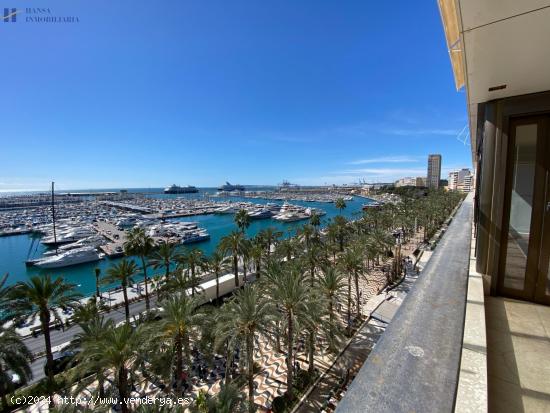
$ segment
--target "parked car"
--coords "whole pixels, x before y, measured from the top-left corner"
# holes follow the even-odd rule
[[[79,352],[76,350],[66,350],[58,352],[53,354],[53,371],[54,375],[58,374],[70,367],[72,367],[77,364],[75,357]],[[48,368],[47,363],[44,367],[44,372],[47,377],[48,374]]]

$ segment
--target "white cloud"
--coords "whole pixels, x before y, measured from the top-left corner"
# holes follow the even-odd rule
[[[383,156],[385,157],[380,157],[367,159],[357,160],[349,162],[349,164],[354,165],[368,164],[379,163],[404,163],[419,162],[420,158],[411,156]]]
[[[456,136],[460,133],[460,129],[440,129],[436,128],[414,129],[390,128],[382,130],[385,134],[401,136],[414,136],[437,135],[452,136]]]

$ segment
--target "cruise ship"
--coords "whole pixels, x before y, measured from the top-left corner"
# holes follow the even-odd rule
[[[103,254],[99,254],[93,247],[83,247],[63,252],[57,255],[36,260],[32,264],[37,267],[42,268],[57,268],[97,261],[103,258]]]
[[[234,191],[245,191],[245,187],[242,185],[236,184],[238,185],[233,185],[228,182],[226,182],[225,185],[223,185],[219,187],[218,188],[219,191],[225,191],[229,192]]]
[[[196,193],[200,191],[194,186],[190,186],[190,185],[183,187],[178,186],[174,184],[164,189],[164,193],[167,194],[177,194],[192,193]]]

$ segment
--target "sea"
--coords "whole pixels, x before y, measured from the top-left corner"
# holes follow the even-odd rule
[[[47,249],[35,238],[29,234],[0,237],[0,275],[8,273],[7,285],[11,285],[19,281],[27,281],[33,274],[48,273],[55,277],[62,276],[66,281],[76,285],[78,291],[84,295],[92,295],[95,291],[95,268],[99,268],[102,274],[106,273],[109,267],[123,258],[106,258],[97,262],[83,264],[57,269],[41,269],[34,267],[27,267],[24,262],[30,258],[39,257]],[[208,257],[217,247],[222,237],[237,229],[233,214],[211,214],[172,219],[176,221],[194,222],[207,230],[211,238],[204,242],[182,246],[182,250],[200,249]],[[253,237],[264,228],[273,227],[282,232],[284,238],[293,236],[298,228],[308,221],[285,223],[271,219],[253,220],[246,232],[247,237]],[[193,199],[202,198],[206,195],[212,195],[216,192],[216,188],[201,188],[198,194],[162,194],[162,188],[131,188],[127,192],[138,192],[153,198],[174,198],[179,197]],[[321,217],[322,226],[326,226],[336,215],[340,214],[333,203],[288,201],[293,204],[322,209],[327,213]],[[373,201],[362,197],[355,197],[350,201],[346,201],[347,207],[341,212],[347,219],[355,219],[361,216],[362,206]],[[220,197],[213,200],[238,202],[243,201],[259,204],[272,203],[282,204],[284,202],[266,199],[238,197]],[[118,192],[119,189],[70,190],[70,192]],[[275,187],[255,187],[247,186],[247,190],[273,190]],[[148,269],[148,275],[164,272],[161,270]],[[104,285],[99,288],[103,291],[116,287],[113,285]],[[136,282],[143,278],[143,274],[138,274],[135,278]]]

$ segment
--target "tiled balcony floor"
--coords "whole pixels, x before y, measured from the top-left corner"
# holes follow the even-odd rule
[[[497,297],[486,297],[486,305],[488,384],[488,392],[489,412],[512,412],[516,413],[527,412],[550,412],[550,307],[532,303]]]

